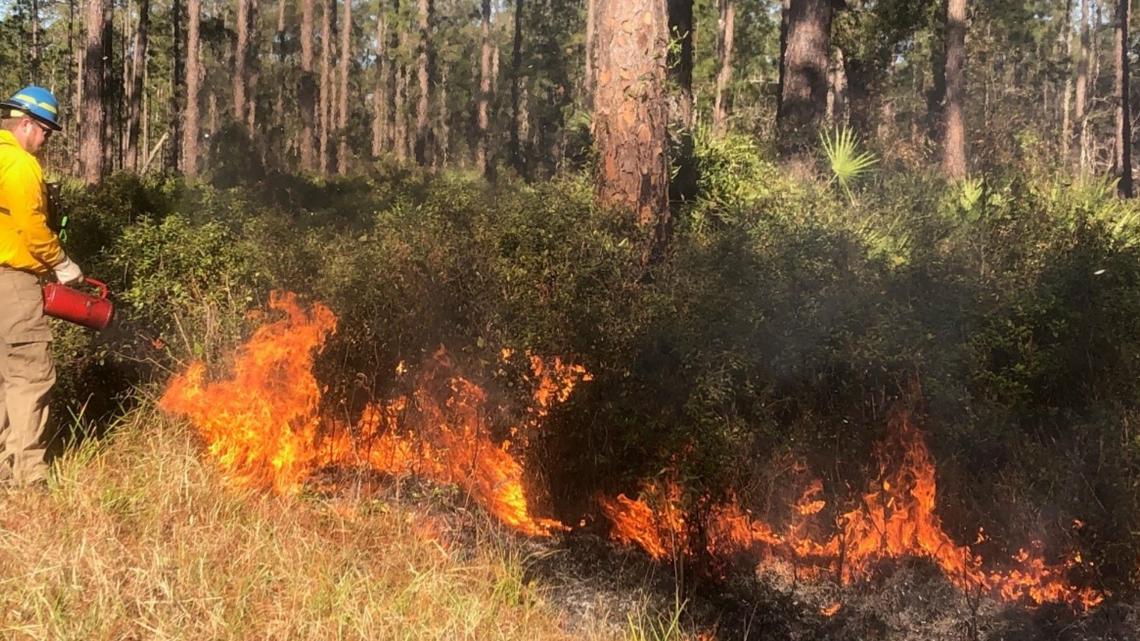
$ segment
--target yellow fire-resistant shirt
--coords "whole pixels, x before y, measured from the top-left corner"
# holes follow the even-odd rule
[[[47,227],[47,200],[42,169],[37,159],[22,148],[9,130],[0,130],[0,264],[13,268],[40,274],[52,272],[52,267],[64,259],[64,254],[57,235]]]

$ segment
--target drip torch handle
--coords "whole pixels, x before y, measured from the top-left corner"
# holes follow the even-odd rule
[[[109,289],[106,283],[102,281],[89,277],[85,277],[83,281],[87,284],[93,285],[99,289],[101,298],[107,298],[109,294]]]

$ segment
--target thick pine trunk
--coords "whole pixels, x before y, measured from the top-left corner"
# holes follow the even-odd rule
[[[727,92],[732,75],[732,64],[735,24],[735,0],[719,0],[719,8],[717,50],[719,69],[716,80],[716,91],[714,101],[713,128],[715,134],[722,135],[727,132],[728,113]]]
[[[1131,198],[1133,194],[1133,186],[1131,162],[1131,115],[1129,89],[1130,77],[1128,50],[1130,8],[1131,0],[1118,0],[1116,19],[1115,55],[1116,63],[1115,91],[1116,95],[1116,170],[1120,178],[1118,187],[1120,195],[1125,198]]]
[[[665,0],[597,0],[595,34],[597,39],[596,78],[593,126],[598,155],[596,187],[599,201],[628,208],[639,225],[648,232],[644,243],[646,259],[662,250],[669,229],[668,189],[669,167],[666,150],[668,116],[665,93],[668,28]]]
[[[337,172],[341,175],[346,175],[348,171],[348,145],[347,136],[348,114],[348,89],[351,49],[352,15],[351,8],[352,0],[343,0],[343,17],[340,28],[341,38],[340,57],[339,64],[340,86],[338,97],[337,139],[338,143],[337,154]]]
[[[316,163],[314,141],[317,116],[317,84],[313,64],[314,0],[301,0],[302,19],[300,33],[301,59],[301,75],[299,87],[299,97],[301,122],[300,153],[302,169],[306,171],[316,170]]]
[[[481,28],[482,44],[480,85],[477,112],[477,139],[475,159],[476,168],[485,175],[489,174],[488,151],[489,126],[490,122],[489,108],[491,92],[492,55],[491,22],[491,0],[482,0]]]
[[[82,177],[87,184],[97,183],[101,178],[103,173],[105,112],[104,103],[104,58],[106,45],[103,41],[106,6],[104,0],[89,0],[85,13],[85,23],[87,28],[83,74],[82,114],[79,156]]]
[[[966,85],[965,78],[965,40],[967,25],[967,0],[949,0],[947,7],[946,42],[946,90],[944,134],[942,168],[947,178],[957,180],[964,178],[967,172],[967,157],[964,116],[964,106]]]
[[[831,0],[790,0],[787,11],[786,43],[781,67],[783,72],[782,92],[777,115],[778,145],[782,157],[786,160],[798,160],[805,157],[816,144],[819,128],[825,116],[828,86],[827,75],[829,61],[830,33],[833,12]]]
[[[143,95],[145,87],[145,70],[148,56],[149,10],[149,0],[140,0],[139,9],[139,17],[135,40],[131,79],[129,126],[126,160],[128,168],[134,171],[138,171],[141,162],[140,153],[140,138],[143,116]]]
[[[200,64],[200,36],[201,0],[188,0],[188,20],[185,74],[186,90],[186,102],[184,114],[182,151],[184,155],[183,170],[187,176],[196,176],[198,168],[199,94],[201,77]]]
[[[418,22],[419,36],[417,52],[417,76],[419,92],[417,104],[414,155],[417,163],[422,166],[430,166],[432,161],[431,157],[430,102],[433,80],[431,76],[431,28],[434,0],[418,0]]]

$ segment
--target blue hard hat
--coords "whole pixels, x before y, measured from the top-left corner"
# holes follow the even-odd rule
[[[23,112],[36,120],[45,124],[55,131],[63,129],[58,121],[59,103],[52,93],[46,89],[32,84],[20,90],[11,97],[0,103],[0,107],[17,110]]]

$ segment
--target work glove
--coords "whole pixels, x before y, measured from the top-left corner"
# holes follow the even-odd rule
[[[55,276],[58,282],[62,284],[78,283],[83,281],[83,274],[79,265],[74,262],[69,258],[65,256],[64,259],[53,267]]]

